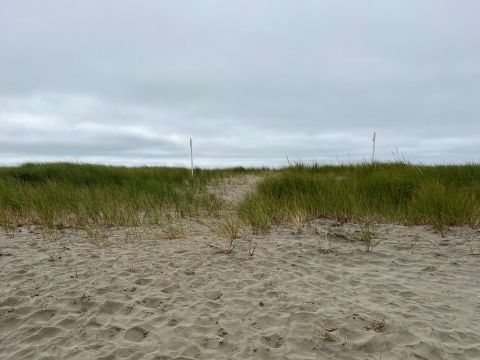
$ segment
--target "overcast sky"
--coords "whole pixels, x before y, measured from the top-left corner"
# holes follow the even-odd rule
[[[271,166],[286,165],[286,159],[332,163],[372,158],[372,134],[377,131],[376,156],[382,160],[394,160],[393,151],[416,163],[480,162],[480,1],[406,0],[333,1],[235,0],[224,1],[20,0],[0,0],[0,164],[15,164],[27,161],[78,161],[130,165],[190,165],[189,139],[193,138],[194,163],[198,166],[264,165]]]

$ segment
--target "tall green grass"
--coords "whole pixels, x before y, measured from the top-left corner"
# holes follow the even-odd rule
[[[206,185],[220,178],[254,171],[240,167],[220,170],[195,169],[193,178],[189,169],[169,167],[146,167],[134,168],[85,164],[63,163],[28,163],[17,167],[0,167],[0,224],[6,229],[22,224],[38,224],[48,227],[59,227],[68,226],[81,227],[87,224],[130,226],[141,223],[157,221],[163,213],[174,211],[178,216],[183,217],[201,214],[216,215],[223,206],[223,200],[206,191]]]
[[[406,224],[432,224],[441,232],[444,226],[461,225],[479,226],[480,221],[480,168],[479,164],[418,166],[402,162],[391,163],[334,165],[303,164],[299,163],[279,170],[235,168],[221,169],[195,169],[193,179],[189,168],[147,167],[134,168],[86,164],[62,163],[29,163],[15,167],[0,167],[0,225],[9,230],[21,224],[38,224],[47,228],[82,227],[88,224],[126,226],[157,223],[164,214],[173,212],[180,217],[203,215],[217,215],[224,206],[222,199],[207,191],[207,186],[228,177],[255,173],[266,177],[255,190],[244,198],[237,208],[238,216],[251,224],[253,229],[267,231],[272,224],[290,221],[294,214],[312,218],[332,218],[344,221],[361,221],[394,222]]]
[[[276,174],[267,178],[259,184],[255,192],[249,194],[238,207],[239,216],[250,223],[255,230],[267,230],[272,224],[287,221],[292,213],[301,213],[312,218],[331,218],[343,221],[362,221],[395,222],[405,224],[432,224],[440,229],[444,226],[463,225],[478,226],[480,222],[480,164],[419,166],[403,162],[389,163],[334,165],[305,164],[299,163],[282,169]]]

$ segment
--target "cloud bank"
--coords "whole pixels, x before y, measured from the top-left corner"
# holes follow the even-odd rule
[[[0,164],[14,164],[26,161],[82,161],[129,165],[189,165],[189,139],[193,137],[195,164],[199,166],[278,166],[286,163],[286,158],[321,162],[354,161],[371,158],[373,132],[377,132],[377,158],[392,161],[397,150],[408,160],[432,163],[480,161],[480,41],[480,25],[476,18],[480,5],[477,1],[370,1],[366,3],[354,1],[210,1],[206,2],[168,1],[93,1],[71,2],[59,1],[7,0],[0,3]]]

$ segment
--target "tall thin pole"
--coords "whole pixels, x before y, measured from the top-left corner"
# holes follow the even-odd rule
[[[191,172],[193,178],[193,153],[192,140],[190,137],[190,141],[191,155]]]
[[[372,163],[376,162],[375,161],[375,150],[376,136],[376,132],[374,132],[373,139],[372,138],[373,144],[372,160]]]

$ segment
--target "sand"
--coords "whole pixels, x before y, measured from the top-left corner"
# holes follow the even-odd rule
[[[275,227],[267,234],[245,234],[246,239],[229,255],[212,251],[211,244],[226,247],[229,241],[219,238],[206,224],[213,219],[185,219],[187,238],[172,240],[165,239],[154,229],[104,229],[102,235],[108,236],[109,247],[100,248],[82,231],[68,228],[54,241],[34,227],[19,227],[13,237],[0,232],[0,359],[9,359],[363,359],[480,359],[480,234],[478,230],[467,228],[449,228],[444,239],[429,226],[411,227],[389,224],[375,225],[375,232],[382,241],[371,253],[366,253],[363,242],[348,240],[358,232],[358,225],[316,220],[299,235],[292,226]],[[250,179],[239,183],[230,183],[225,189],[242,193],[256,182]],[[331,244],[327,252],[318,247],[329,227]],[[250,257],[248,239],[259,243]],[[382,332],[373,328],[384,319],[387,326]],[[409,244],[415,234],[420,238],[415,249]],[[235,196],[229,196],[230,203],[235,203]],[[328,334],[334,342],[324,338]]]

